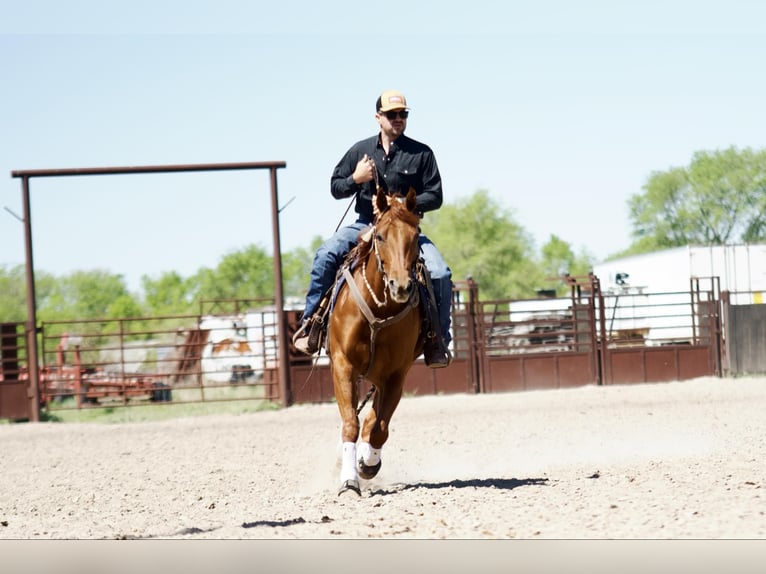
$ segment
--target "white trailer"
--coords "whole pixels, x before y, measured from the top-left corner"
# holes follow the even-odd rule
[[[620,289],[624,287],[639,288],[646,292],[665,292],[688,291],[691,278],[719,277],[721,290],[751,295],[749,302],[760,303],[766,290],[766,244],[743,244],[718,246],[686,246],[607,261],[594,265],[593,272],[599,278],[603,290]]]
[[[693,279],[699,279],[699,289],[706,292],[715,289],[732,292],[731,302],[735,304],[762,303],[766,285],[766,244],[744,244],[719,246],[686,246],[612,260],[594,265],[593,272],[599,278],[605,299],[605,315],[607,331],[612,336],[633,332],[642,336],[648,344],[689,341],[693,336],[693,312],[700,312],[690,294]],[[712,278],[716,278],[720,283],[715,285]]]

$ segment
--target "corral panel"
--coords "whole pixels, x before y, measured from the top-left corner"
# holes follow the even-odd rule
[[[558,362],[555,354],[547,354],[546,356],[532,357],[533,356],[525,357],[523,361],[523,372],[525,381],[524,388],[529,390],[542,389],[549,389],[558,387]]]
[[[710,356],[711,350],[710,346],[675,346],[659,348],[634,348],[607,352],[609,378],[604,383],[613,384],[657,382],[664,382],[678,380],[685,380],[713,374]]]
[[[593,367],[593,356],[589,353],[579,353],[575,354],[562,354],[559,358],[559,364],[558,368],[559,372],[558,387],[564,387],[579,386],[598,383],[598,377]]]
[[[605,384],[619,384],[645,381],[646,377],[644,366],[644,356],[643,349],[635,349],[628,351],[612,351],[605,354],[609,376],[602,381]]]
[[[674,348],[666,349],[642,349],[646,371],[646,378],[638,382],[664,382],[678,379],[678,370],[677,355]]]
[[[417,361],[410,370],[405,380],[405,393],[420,394],[438,394],[471,393],[475,392],[469,370],[471,362],[465,359],[454,359],[450,367],[435,369],[431,369],[421,360]]]
[[[295,403],[310,403],[327,402],[334,398],[333,382],[329,366],[321,365],[314,367],[309,363],[305,363],[298,365],[292,365],[291,370],[292,392],[292,401]]]
[[[488,359],[486,363],[486,392],[520,391],[525,389],[524,382],[522,357],[517,356],[515,357],[493,357]]]
[[[693,347],[689,348],[682,348],[678,350],[679,356],[679,380],[691,379],[706,376],[710,376],[714,371],[712,367],[711,350],[709,347]]]
[[[29,419],[29,402],[27,397],[28,381],[12,382],[8,382],[0,381],[0,418],[5,418],[14,420]]]

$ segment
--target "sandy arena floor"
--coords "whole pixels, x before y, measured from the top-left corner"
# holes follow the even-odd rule
[[[766,378],[720,379],[710,378],[684,382],[479,395],[408,397],[402,400],[393,421],[380,475],[364,485],[362,498],[350,493],[337,497],[339,418],[334,404],[302,406],[247,415],[199,417],[147,424],[0,424],[0,539],[403,539],[672,539],[766,538]]]

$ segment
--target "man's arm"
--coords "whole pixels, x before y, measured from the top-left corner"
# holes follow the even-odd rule
[[[334,169],[331,178],[331,194],[336,199],[341,199],[349,197],[361,189],[361,185],[357,184],[354,180],[354,173],[357,163],[357,152],[353,146],[344,155]]]
[[[440,208],[443,202],[442,180],[434,154],[430,150],[424,154],[423,171],[423,190],[417,197],[417,209],[422,212],[432,211]]]

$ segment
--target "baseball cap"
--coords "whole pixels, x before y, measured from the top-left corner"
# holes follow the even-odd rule
[[[378,106],[376,111],[383,112],[394,110],[405,109],[407,108],[407,103],[404,94],[396,90],[385,90],[378,99],[377,104]]]

